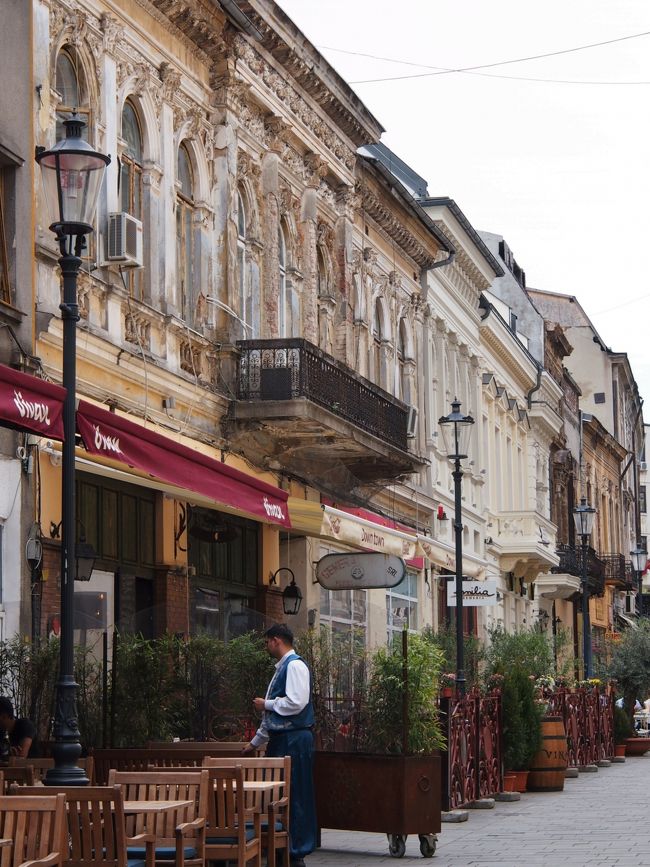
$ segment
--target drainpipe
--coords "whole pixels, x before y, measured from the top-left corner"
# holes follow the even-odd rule
[[[633,467],[633,478],[635,506],[635,543],[640,546],[641,529],[640,520],[639,498],[636,445],[636,427],[643,408],[643,398],[639,398],[639,405],[632,427],[632,456],[618,479],[622,483],[624,477],[631,466]]]
[[[533,401],[532,400],[532,395],[540,389],[543,369],[541,365],[537,364],[537,379],[536,383],[530,390],[527,394],[527,406],[529,411],[531,410]]]

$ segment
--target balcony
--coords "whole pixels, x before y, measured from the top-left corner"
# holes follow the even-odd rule
[[[556,527],[540,513],[536,511],[515,511],[511,512],[501,512],[490,518],[491,526],[496,528],[493,538],[492,546],[498,554],[500,568],[506,572],[513,572],[519,577],[525,577],[529,580],[537,580],[537,575],[557,565],[558,559],[555,553]]]
[[[559,564],[550,571],[557,576],[563,575],[578,578],[577,590],[578,590],[582,573],[582,548],[563,544],[557,547],[557,552],[559,559]],[[595,596],[603,596],[605,589],[605,563],[598,556],[593,548],[587,547],[587,577],[590,595]]]
[[[605,582],[611,584],[615,584],[618,589],[626,591],[634,591],[637,586],[631,563],[626,561],[624,555],[620,554],[601,554],[600,558],[603,562],[605,566]]]
[[[408,451],[407,427],[409,407],[306,340],[292,338],[237,342],[239,357],[235,399],[231,403],[226,432],[233,445],[259,465],[261,455],[267,466],[289,472],[293,476],[319,484],[324,491],[349,495],[378,483],[387,483],[411,474],[421,466],[422,461]]]

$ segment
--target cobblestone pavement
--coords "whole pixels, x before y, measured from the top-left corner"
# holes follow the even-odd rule
[[[468,822],[443,825],[434,859],[421,858],[418,837],[408,837],[405,857],[401,860],[390,858],[385,835],[323,830],[322,847],[306,859],[307,867],[371,867],[381,864],[407,865],[428,863],[435,867],[526,867],[531,864],[549,867],[597,867],[602,864],[617,867],[650,867],[650,754],[640,758],[628,758],[625,764],[614,764],[595,773],[581,773],[577,779],[566,779],[563,793],[523,793],[519,802],[496,803],[494,810],[470,810]],[[378,794],[368,792],[368,798]]]

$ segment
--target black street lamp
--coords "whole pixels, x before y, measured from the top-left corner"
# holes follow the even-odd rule
[[[631,554],[632,565],[637,579],[638,605],[638,610],[639,614],[643,614],[642,583],[642,577],[647,563],[648,555],[638,542],[636,548]]]
[[[592,677],[592,645],[589,604],[589,591],[587,571],[588,549],[589,540],[592,532],[596,510],[588,505],[584,496],[578,506],[574,508],[573,512],[576,534],[581,538],[581,574],[582,596],[583,640],[583,652],[584,674],[585,681]]]
[[[66,390],[63,413],[64,437],[62,456],[61,588],[60,596],[61,624],[59,681],[57,681],[52,750],[55,766],[47,772],[45,784],[58,786],[87,785],[89,781],[77,763],[81,752],[76,703],[77,685],[74,680],[74,635],[73,631],[74,585],[76,566],[75,531],[75,420],[76,398],[76,324],[79,319],[77,299],[77,278],[82,262],[80,256],[86,245],[85,236],[93,231],[92,225],[105,168],[110,163],[110,157],[94,151],[81,135],[86,123],[76,114],[64,121],[65,137],[49,150],[37,150],[36,159],[41,169],[46,201],[53,219],[50,229],[55,233],[60,249],[59,263],[63,279],[63,299],[60,307],[63,324],[63,385]]]
[[[464,416],[460,411],[461,403],[456,398],[452,403],[452,413],[439,419],[447,458],[454,463],[453,477],[454,481],[455,511],[454,527],[455,533],[456,578],[456,691],[461,696],[465,695],[464,646],[463,609],[463,571],[462,550],[463,538],[462,509],[462,492],[461,485],[463,473],[460,461],[468,456],[468,447],[474,420],[470,415]]]

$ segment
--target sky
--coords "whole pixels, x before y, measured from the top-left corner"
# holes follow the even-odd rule
[[[606,345],[616,352],[628,352],[641,395],[650,397],[650,173],[650,2],[641,0],[463,0],[278,0],[279,4],[350,85],[386,129],[381,140],[428,181],[429,195],[453,197],[475,228],[503,235],[526,276],[528,286],[577,296]],[[647,35],[589,49],[467,72],[374,82],[368,80],[435,72],[428,66],[455,69],[491,64],[642,34]],[[560,80],[540,82],[494,76]],[[407,64],[359,56],[369,54]]]

